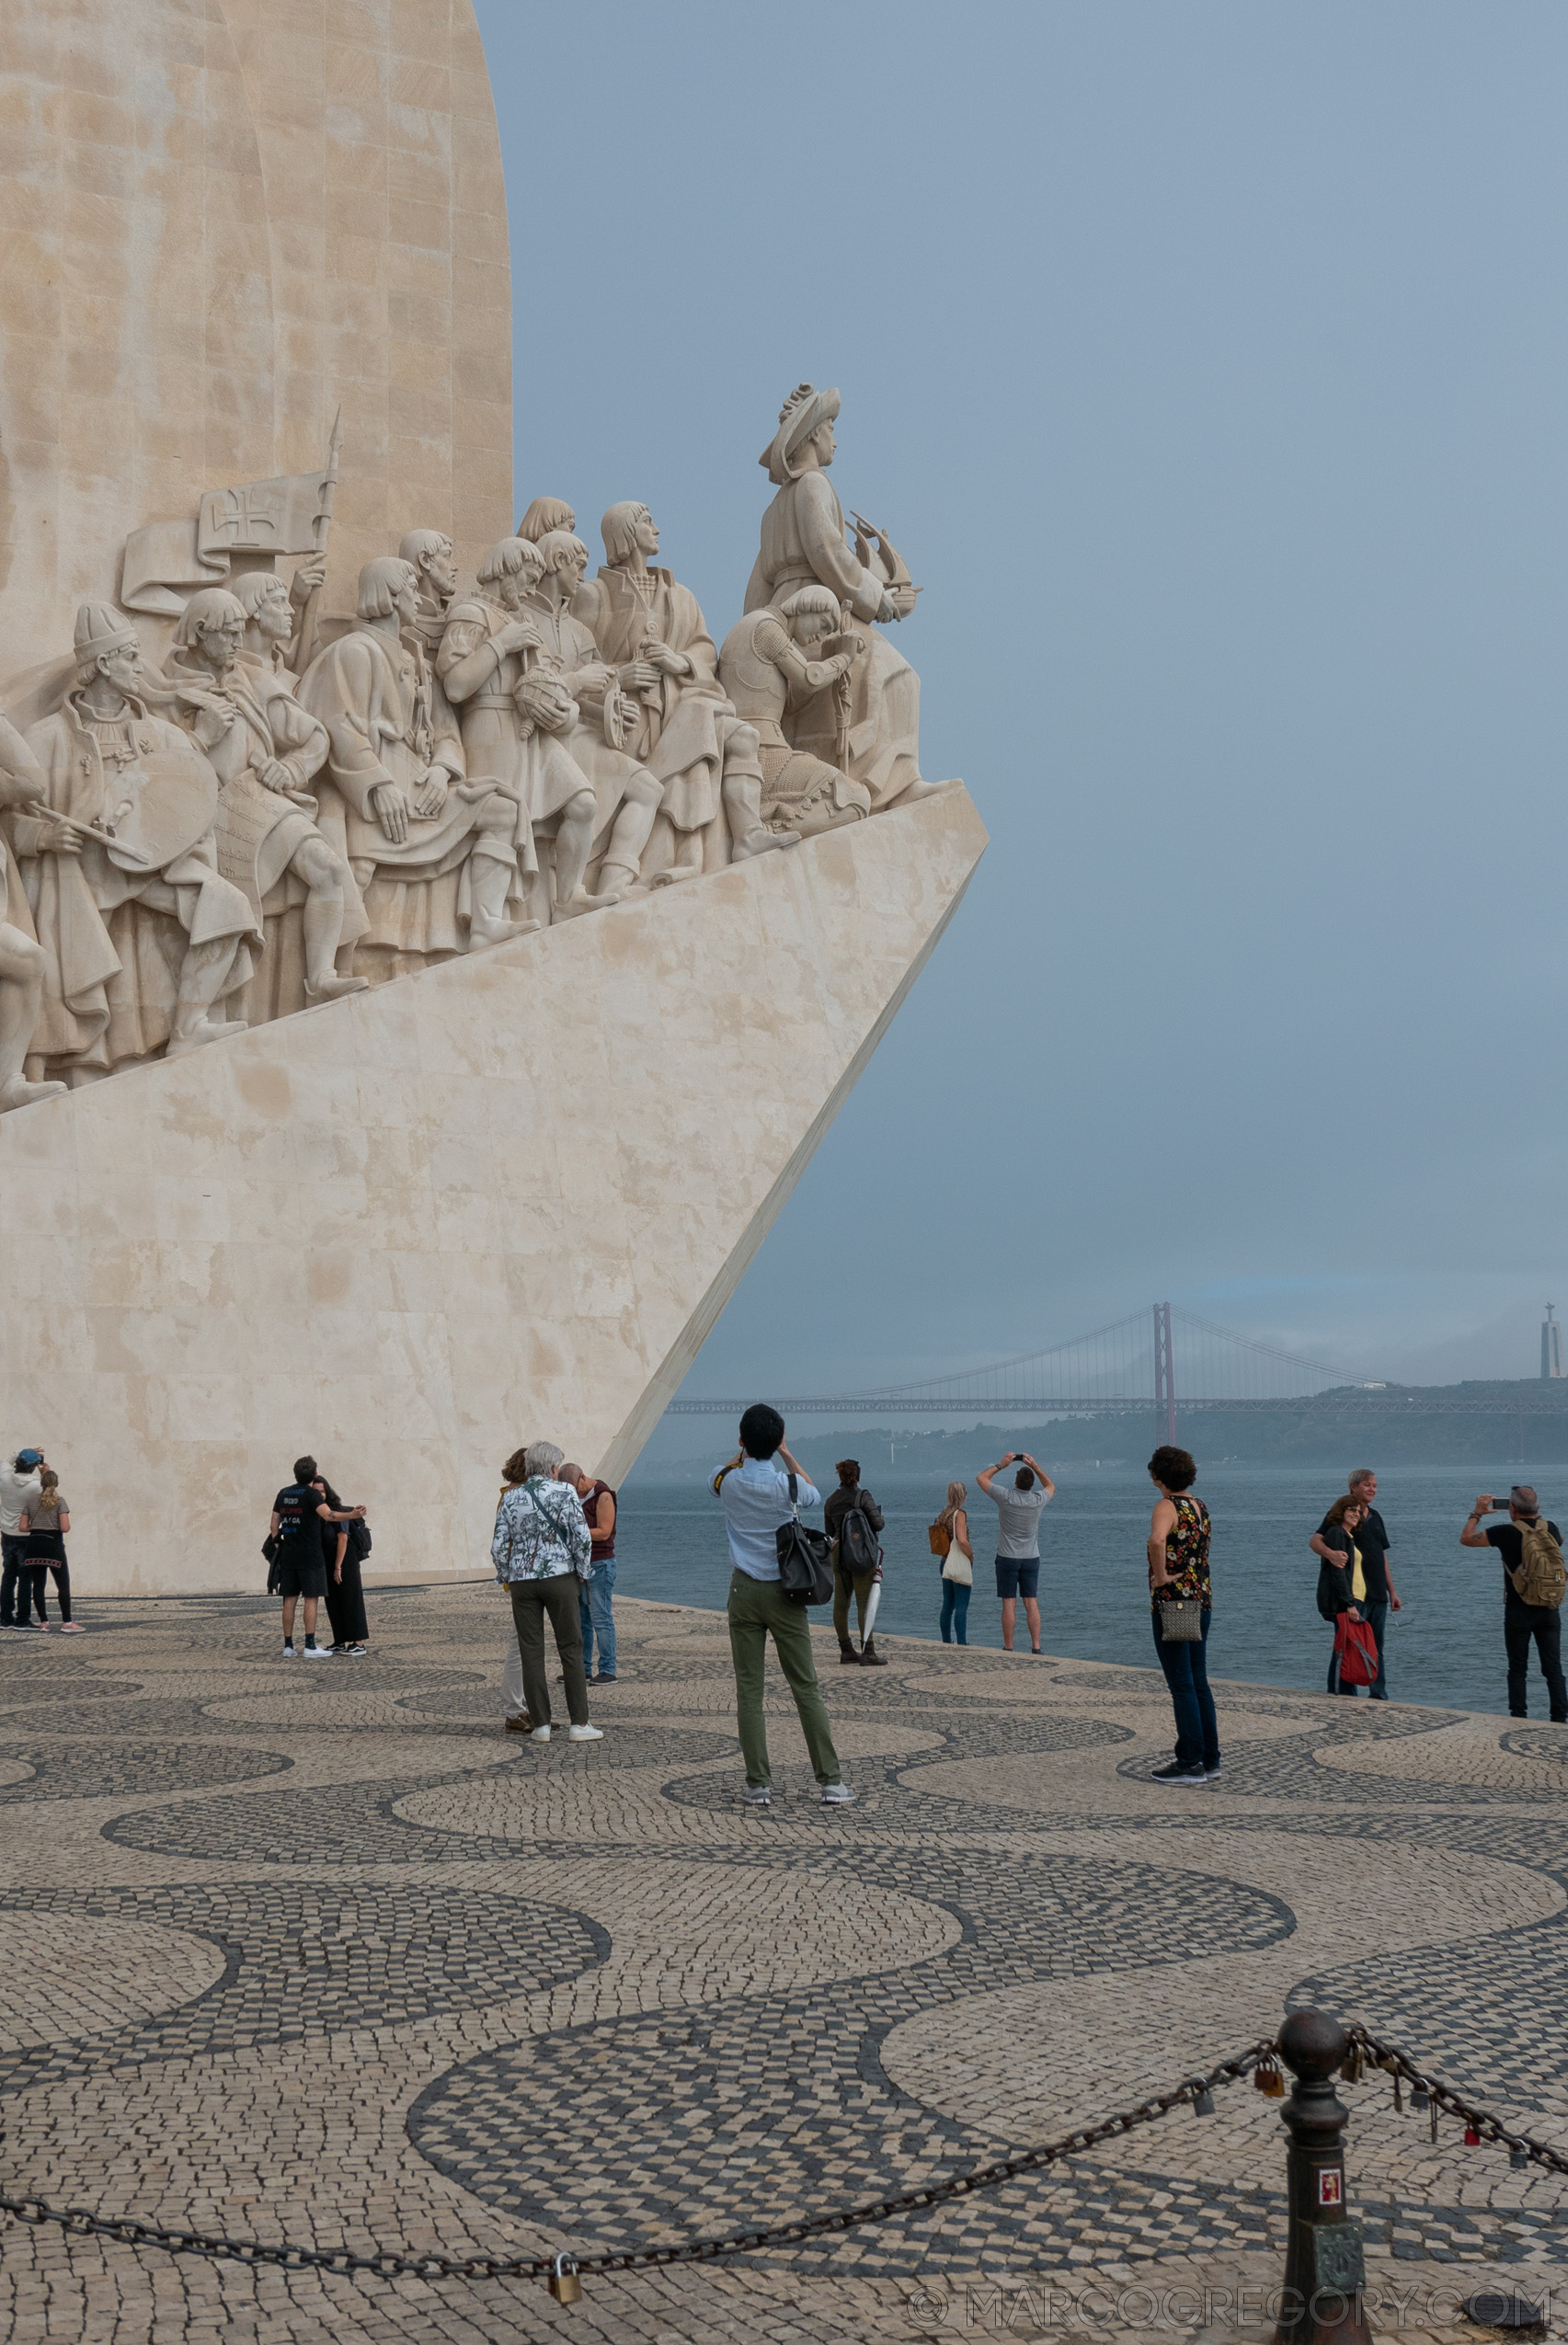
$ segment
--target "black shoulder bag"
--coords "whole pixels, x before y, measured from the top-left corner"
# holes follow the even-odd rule
[[[792,1509],[792,1520],[778,1527],[775,1535],[782,1591],[790,1601],[805,1606],[828,1603],[835,1594],[830,1541],[825,1534],[802,1524],[798,1518],[798,1482],[794,1471],[788,1478]]]

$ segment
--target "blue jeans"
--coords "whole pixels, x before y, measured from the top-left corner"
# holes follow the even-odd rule
[[[1362,1606],[1363,1615],[1372,1629],[1378,1651],[1378,1675],[1369,1691],[1372,1699],[1387,1699],[1385,1644],[1385,1632],[1390,1606],[1389,1598],[1367,1600]]]
[[[1180,1766],[1217,1766],[1220,1758],[1215,1707],[1207,1676],[1207,1646],[1212,1616],[1207,1608],[1202,1614],[1202,1642],[1164,1641],[1158,1607],[1150,1611],[1155,1649],[1172,1697],[1176,1728],[1175,1760]]]
[[[612,1604],[615,1577],[615,1562],[613,1558],[594,1562],[591,1579],[578,1584],[585,1671],[590,1676],[594,1674],[592,1653],[596,1636],[598,1647],[598,1675],[612,1677],[616,1675],[616,1642]]]
[[[954,1630],[958,1644],[967,1645],[967,1616],[972,1587],[944,1578],[940,1622],[940,1632],[943,1642],[954,1642]]]

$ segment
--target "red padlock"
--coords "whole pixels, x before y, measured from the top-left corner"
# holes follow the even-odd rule
[[[1472,2146],[1479,2145],[1481,2139],[1478,2130],[1472,2125],[1467,2125],[1464,2134],[1464,2142],[1467,2146]]]

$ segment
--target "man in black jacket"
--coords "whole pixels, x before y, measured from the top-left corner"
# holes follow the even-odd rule
[[[1387,1700],[1385,1631],[1389,1610],[1401,1611],[1403,1604],[1395,1588],[1389,1561],[1390,1544],[1383,1520],[1376,1506],[1377,1475],[1371,1469],[1359,1469],[1351,1473],[1347,1486],[1349,1497],[1364,1511],[1356,1533],[1356,1543],[1361,1552],[1366,1596],[1359,1610],[1373,1630],[1378,1653],[1378,1676],[1370,1691],[1372,1699]],[[1342,1560],[1328,1541],[1332,1517],[1326,1515],[1309,1546],[1323,1561],[1336,1561]]]
[[[887,1665],[875,1650],[874,1637],[865,1634],[868,1604],[881,1553],[876,1535],[884,1528],[885,1516],[869,1493],[861,1487],[859,1461],[844,1460],[838,1463],[839,1486],[827,1499],[823,1516],[827,1535],[833,1544],[835,1587],[833,1619],[841,1648],[841,1664],[872,1666]],[[863,1644],[857,1653],[849,1633],[849,1604],[852,1589],[855,1598]]]

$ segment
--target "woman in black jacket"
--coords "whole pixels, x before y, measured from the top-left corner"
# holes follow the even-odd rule
[[[1360,1555],[1354,1535],[1368,1510],[1356,1497],[1344,1496],[1330,1510],[1322,1538],[1324,1546],[1333,1550],[1337,1560],[1322,1559],[1317,1599],[1320,1614],[1336,1629],[1339,1616],[1347,1613],[1355,1621],[1364,1619],[1360,1602],[1367,1593]],[[1328,1692],[1356,1698],[1356,1687],[1341,1684],[1338,1651],[1331,1651],[1327,1686]]]
[[[868,1666],[887,1665],[875,1650],[875,1639],[865,1633],[868,1602],[879,1565],[880,1549],[876,1535],[884,1528],[884,1515],[869,1493],[859,1485],[859,1461],[844,1460],[838,1463],[839,1486],[828,1496],[824,1510],[825,1529],[832,1544],[835,1581],[833,1620],[841,1649],[841,1663]],[[863,1643],[857,1653],[849,1634],[849,1600],[853,1590]]]

